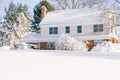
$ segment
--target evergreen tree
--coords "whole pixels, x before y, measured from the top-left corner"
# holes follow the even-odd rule
[[[37,32],[40,30],[39,25],[39,24],[41,21],[41,7],[44,6],[46,7],[48,11],[52,11],[56,9],[46,0],[43,0],[41,1],[35,6],[33,10],[34,14],[33,18],[35,19],[32,21],[32,26],[33,24],[32,28]]]
[[[41,20],[41,9],[40,9],[42,6],[40,1],[34,8],[33,10],[34,14],[33,19],[34,17],[34,22],[33,23],[35,24],[39,24]]]
[[[5,13],[6,13],[5,17],[4,17],[9,24],[9,25],[13,25],[13,24],[17,23],[17,19],[19,15],[19,13],[24,13],[25,17],[29,20],[30,20],[30,15],[29,14],[27,5],[23,5],[19,3],[16,5],[12,2],[11,1],[8,7],[9,8],[5,8]]]
[[[19,43],[20,38],[26,33],[24,32],[27,32],[30,28],[30,15],[29,14],[27,5],[23,5],[19,3],[16,5],[12,2],[11,1],[8,7],[9,8],[5,8],[5,12],[6,14],[4,18],[5,20],[8,25],[7,26],[7,30],[8,30],[11,37],[10,38],[10,47],[11,45],[14,49],[15,48],[17,43]]]

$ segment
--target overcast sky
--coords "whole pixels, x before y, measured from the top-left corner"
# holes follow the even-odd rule
[[[7,7],[10,1],[14,1],[12,2],[17,3],[27,4],[29,8],[29,10],[31,13],[32,15],[33,11],[33,8],[36,4],[40,2],[42,0],[2,0],[1,7],[0,8],[0,12],[1,12],[0,16],[1,18],[4,14],[4,7]]]

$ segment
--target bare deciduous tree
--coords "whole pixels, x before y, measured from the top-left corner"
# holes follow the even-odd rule
[[[0,0],[0,4],[1,2],[3,0]]]
[[[57,7],[61,9],[72,9],[79,8],[81,4],[81,1],[83,0],[54,0],[55,2],[58,6]]]
[[[57,8],[62,9],[74,9],[84,7],[88,6],[86,7],[92,7],[93,5],[102,3],[106,0],[54,0],[54,2],[57,6]]]
[[[50,0],[55,2],[52,4],[56,5],[57,9],[74,9],[79,8],[90,7],[94,7],[92,6],[96,5],[100,7],[104,8],[110,6],[108,7],[116,6],[116,4],[120,4],[120,0]]]
[[[120,0],[114,0],[118,3],[120,3]]]

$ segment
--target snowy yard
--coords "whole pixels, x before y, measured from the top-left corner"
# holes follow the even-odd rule
[[[46,51],[42,50],[38,51],[28,50],[19,50],[15,51],[11,50],[5,51],[0,51],[0,80],[120,80],[120,53],[102,53],[96,52],[98,53],[92,52],[87,52],[69,51]]]

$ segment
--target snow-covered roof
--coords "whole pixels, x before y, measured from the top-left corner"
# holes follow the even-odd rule
[[[35,33],[28,33],[24,35],[20,40],[22,42],[33,43],[46,42],[52,42],[57,40],[59,38],[43,38],[39,35],[41,34]]]
[[[93,22],[95,23],[96,22],[100,22],[101,18],[102,18],[102,21],[105,22],[106,21],[106,17],[105,16],[109,17],[108,16],[108,15],[105,14],[106,10],[107,9],[100,9],[102,10],[94,9],[82,9],[84,10],[78,9],[73,9],[69,10],[61,10],[48,12],[44,19],[41,21],[40,26],[47,25],[54,25],[65,24],[69,24],[76,23],[80,24],[87,23],[85,24]],[[104,18],[103,20],[102,16],[104,16]]]
[[[59,38],[58,37],[54,38],[44,38],[39,35],[41,34],[33,33],[28,33],[30,34],[25,34],[21,39],[20,41],[23,42],[33,43],[46,42],[56,42]],[[93,40],[104,39],[109,39],[113,36],[111,35],[98,35],[94,36],[85,36],[73,37],[79,40],[88,40],[95,39]]]
[[[22,37],[20,41],[23,42],[35,43],[40,42],[40,37],[41,39],[40,34],[36,33],[28,33],[26,34]]]

